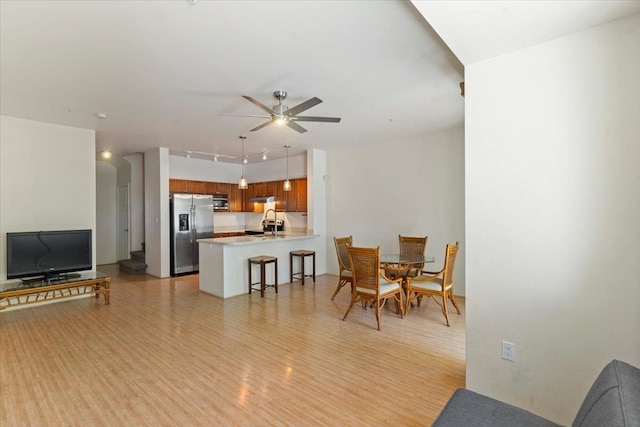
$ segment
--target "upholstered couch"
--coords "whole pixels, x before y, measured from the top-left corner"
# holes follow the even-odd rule
[[[573,422],[572,427],[640,427],[640,369],[618,360],[614,360],[605,366],[586,396]],[[439,427],[486,427],[515,426],[519,427],[538,426],[557,426],[559,425],[522,409],[465,389],[459,389],[452,396],[432,426]]]

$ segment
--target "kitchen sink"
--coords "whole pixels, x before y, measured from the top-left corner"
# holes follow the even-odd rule
[[[266,235],[260,238],[263,240],[269,240],[282,239],[286,236],[278,236],[270,235]]]

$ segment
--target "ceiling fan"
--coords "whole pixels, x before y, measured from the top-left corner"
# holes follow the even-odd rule
[[[243,95],[243,97],[257,106],[269,114],[269,116],[236,116],[239,117],[259,117],[268,119],[268,121],[250,130],[251,131],[257,131],[273,123],[287,126],[301,133],[307,132],[307,130],[296,122],[306,121],[311,122],[324,122],[337,123],[341,121],[341,118],[329,117],[307,116],[298,116],[298,114],[317,105],[323,101],[318,98],[314,97],[294,107],[289,108],[281,102],[287,97],[287,92],[283,90],[273,92],[273,96],[278,100],[278,104],[270,108],[251,97]]]

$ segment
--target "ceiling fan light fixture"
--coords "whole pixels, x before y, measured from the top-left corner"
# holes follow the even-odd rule
[[[278,100],[278,104],[271,108],[251,97],[246,95],[241,96],[258,107],[268,114],[268,117],[260,116],[246,116],[234,115],[240,117],[262,117],[269,120],[249,130],[252,132],[257,131],[275,123],[280,126],[286,126],[300,133],[304,133],[308,131],[297,122],[315,122],[338,123],[342,120],[338,117],[300,116],[299,114],[319,104],[323,101],[316,97],[311,98],[291,108],[281,102],[287,97],[287,92],[283,90],[273,92],[274,97]]]

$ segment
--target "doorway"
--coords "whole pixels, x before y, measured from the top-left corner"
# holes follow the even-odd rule
[[[130,218],[129,197],[129,184],[117,186],[117,260],[130,259],[130,235],[129,230]]]

